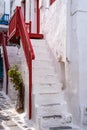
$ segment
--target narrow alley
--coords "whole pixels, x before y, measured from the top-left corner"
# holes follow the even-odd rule
[[[19,114],[15,111],[14,107],[15,109],[14,105],[6,95],[1,91],[0,92],[0,130],[33,130],[32,123],[32,122],[27,121],[27,120],[24,115],[25,114]],[[22,116],[19,116],[20,115]]]

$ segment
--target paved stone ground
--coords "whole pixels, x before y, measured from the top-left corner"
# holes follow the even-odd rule
[[[29,121],[24,113],[23,114],[19,114],[15,111],[15,107],[14,104],[12,104],[9,98],[1,91],[0,92],[0,130],[34,130],[33,123],[32,125],[32,121]]]

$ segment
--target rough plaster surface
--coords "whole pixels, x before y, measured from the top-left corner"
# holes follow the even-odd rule
[[[77,1],[73,0],[70,4],[69,2],[70,10],[70,14],[68,14],[68,24],[70,24],[70,26],[68,28],[68,34],[70,37],[67,44],[69,43],[70,46],[71,47],[66,50],[68,51],[69,49],[69,54],[70,62],[66,64],[67,68],[67,72],[68,76],[71,75],[68,78],[68,91],[70,94],[70,103],[74,119],[74,122],[80,125],[82,130],[86,130],[87,128],[87,121],[86,110],[87,104],[86,100],[87,96],[86,92],[87,90],[86,83],[87,85],[87,63],[86,59],[87,47],[86,43],[87,41],[87,29],[86,25],[87,21],[87,9],[86,4],[87,6],[87,1],[85,0],[79,0]]]
[[[53,5],[49,6],[49,8],[44,8],[46,7],[41,8],[41,32],[44,33],[44,34],[46,38],[47,42],[52,50],[54,55],[55,55],[56,59],[63,61],[65,61],[66,57],[66,1],[64,0],[58,0],[60,1],[55,1]],[[58,13],[55,13],[56,12]]]

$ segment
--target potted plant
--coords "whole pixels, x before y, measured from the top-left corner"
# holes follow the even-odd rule
[[[17,112],[23,112],[24,110],[24,86],[22,78],[21,73],[18,69],[18,67],[19,66],[15,65],[10,69],[9,68],[8,75],[10,78],[11,83],[12,83],[14,88],[15,88],[16,91],[18,91],[17,98],[16,108]]]

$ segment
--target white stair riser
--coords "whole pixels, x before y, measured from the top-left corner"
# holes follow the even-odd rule
[[[49,56],[48,54],[47,56],[45,55],[41,56],[41,54],[39,55],[35,54],[36,56],[35,55],[35,60],[48,61],[52,62],[52,60]]]
[[[64,97],[63,96],[65,95],[61,94],[54,94],[56,93],[52,94],[48,93],[49,94],[45,94],[39,95],[41,94],[35,95],[33,93],[33,97],[34,99],[36,104],[41,105],[53,104],[60,103],[64,101]]]
[[[45,84],[43,83],[48,84],[52,84],[53,82],[53,84],[59,81],[57,80],[59,79],[57,79],[53,77],[53,79],[51,78],[41,78],[38,80],[35,78],[33,78],[33,81],[36,85],[36,83],[40,83]]]
[[[58,83],[58,79],[57,75],[45,75],[43,76],[42,74],[40,77],[39,75],[39,79],[42,80],[57,80]],[[38,77],[35,75],[35,77],[33,74],[33,80],[38,80]],[[60,82],[58,85],[62,85]]]
[[[52,62],[52,60],[49,55],[45,53],[46,54],[42,53],[37,54],[39,53],[37,53],[35,56],[35,60],[40,59],[50,59]]]
[[[73,124],[69,122],[70,123],[66,122],[62,117],[61,119],[57,117],[57,118],[43,119],[43,117],[40,121],[40,126],[43,127],[47,128],[48,126],[48,128],[52,127],[65,126],[69,126]]]
[[[39,50],[34,50],[35,56],[40,55],[46,55],[50,56],[49,53],[49,51],[45,50],[41,50],[37,51]],[[51,59],[51,58],[50,57],[50,59]]]
[[[39,61],[34,61],[32,62],[33,66],[34,67],[38,66],[36,67],[42,67],[42,68],[46,66],[46,67],[51,66],[53,66],[52,62],[47,61],[43,61],[37,60]]]
[[[48,54],[49,56],[49,49],[46,49],[34,48],[34,51],[35,55],[43,53],[44,54]]]
[[[61,128],[61,126],[57,127],[59,126],[55,127],[53,127],[47,128],[43,127],[39,129],[44,130],[82,130],[76,127],[77,128],[73,128],[71,125],[70,127],[72,128]],[[67,127],[66,125],[65,127]],[[68,127],[69,127],[69,126],[68,125]]]
[[[38,93],[61,93],[62,91],[61,86],[49,86],[49,84],[47,88],[47,84],[45,87],[45,85],[41,85],[41,86],[37,84],[37,85],[34,86],[33,84],[33,94]]]
[[[40,117],[44,116],[48,116],[57,115],[61,115],[61,112],[65,112],[66,114],[67,110],[67,104],[64,104],[60,105],[54,105],[44,106],[38,107],[40,106],[36,107],[36,115],[38,116],[42,116]]]
[[[44,76],[49,75],[55,75],[55,71],[54,73],[53,69],[33,69],[33,75],[44,75],[42,76],[46,75]]]
[[[36,39],[30,39],[33,46],[34,45],[39,45],[40,46],[47,45],[45,40],[43,39],[38,39],[40,40]]]
[[[37,84],[38,84],[42,86],[42,85],[49,86],[47,85],[52,86],[54,85],[55,87],[56,83],[54,81],[52,82],[46,81],[48,82],[37,81],[35,81],[32,83],[34,87],[36,83]]]
[[[42,47],[38,47],[40,46],[32,48],[34,49],[35,54],[40,53],[42,50],[43,53],[47,53],[47,51],[49,56],[49,52],[50,52],[48,48],[47,47],[43,47],[43,50]]]
[[[44,65],[43,64],[43,69],[42,66],[34,66],[33,64],[33,69],[35,70],[39,69],[38,70],[50,69],[54,71],[54,70],[53,66],[50,66],[46,65],[48,66]],[[55,75],[54,74],[54,76],[55,76]]]

